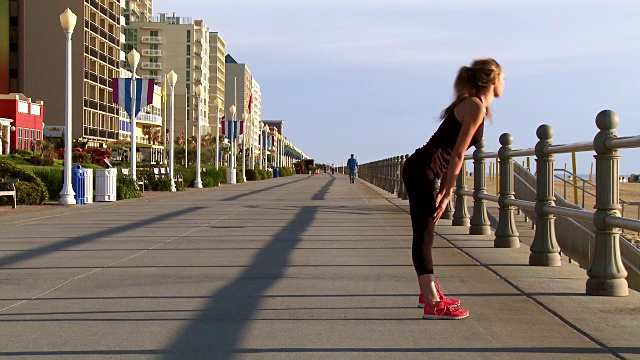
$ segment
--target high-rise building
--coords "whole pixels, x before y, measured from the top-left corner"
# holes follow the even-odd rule
[[[23,69],[20,68],[21,63],[20,59],[24,54],[23,43],[20,39],[21,34],[20,29],[24,17],[23,0],[0,0],[0,94],[16,93],[19,92],[19,75]]]
[[[252,111],[253,121],[251,126],[245,126],[245,131],[253,144],[254,152],[256,156],[259,149],[259,125],[261,122],[261,97],[260,86],[256,80],[252,75],[250,70],[246,64],[237,62],[230,54],[226,55],[225,79],[225,115],[226,119],[232,119],[228,108],[232,105],[236,105],[236,120],[240,120],[244,111],[248,111],[249,98],[252,98]]]
[[[209,72],[210,76],[209,85],[209,123],[212,128],[216,125],[216,116],[223,116],[224,113],[217,114],[218,109],[215,107],[214,102],[216,98],[220,99],[222,108],[226,108],[225,97],[225,66],[226,44],[224,40],[218,32],[210,32],[209,39],[210,46],[209,57]],[[211,131],[215,132],[215,128]]]
[[[188,17],[169,16],[161,13],[150,22],[132,22],[124,28],[126,44],[123,48],[125,53],[135,47],[142,57],[137,72],[140,77],[156,79],[156,83],[164,85],[166,74],[173,70],[178,76],[178,81],[175,87],[175,110],[174,114],[176,135],[185,132],[188,137],[196,134],[196,119],[200,119],[203,135],[209,132],[208,110],[209,106],[209,53],[210,49],[209,40],[209,29],[203,20],[194,20]],[[198,98],[195,94],[195,87],[202,84],[204,89],[202,96],[202,115],[197,117]],[[125,68],[129,66],[125,60]]]
[[[15,59],[17,71],[17,91],[33,98],[40,99],[47,105],[47,115],[45,120],[47,124],[64,126],[65,110],[65,73],[66,66],[65,35],[60,24],[59,16],[67,7],[77,15],[77,21],[72,37],[71,65],[72,69],[72,116],[73,122],[71,133],[73,138],[84,138],[89,140],[88,146],[100,146],[109,141],[118,139],[119,130],[119,110],[112,100],[111,79],[119,76],[120,62],[126,56],[120,49],[122,39],[121,30],[125,18],[121,17],[122,8],[125,4],[125,0],[68,0],[63,2],[57,1],[13,1],[9,4],[15,9],[18,33],[17,38],[21,44],[16,47],[18,51]]]
[[[127,25],[131,22],[140,22],[151,21],[153,17],[152,6],[152,0],[123,0],[125,3],[125,7],[123,13],[125,20],[125,24]]]

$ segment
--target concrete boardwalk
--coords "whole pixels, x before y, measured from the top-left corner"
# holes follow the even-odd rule
[[[191,189],[183,193],[148,193],[141,199],[74,207],[45,206],[16,212],[0,209],[0,357],[31,359],[309,359],[475,359],[479,358],[528,359],[554,358],[571,359],[640,358],[640,296],[634,292],[626,299],[584,296],[585,271],[570,263],[558,268],[528,267],[528,246],[517,249],[494,249],[492,236],[466,236],[467,228],[452,227],[447,219],[438,224],[435,251],[436,272],[446,294],[461,299],[472,316],[462,321],[421,321],[421,310],[417,308],[417,286],[410,256],[411,232],[406,203],[361,182],[351,186],[343,175],[298,176],[210,189]],[[523,243],[534,236],[529,223],[518,222]]]

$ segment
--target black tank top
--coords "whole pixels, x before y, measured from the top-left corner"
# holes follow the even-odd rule
[[[451,111],[442,122],[436,131],[425,145],[415,151],[412,157],[426,169],[430,169],[437,178],[441,178],[448,168],[451,156],[462,127],[462,123],[458,120],[453,111]],[[479,143],[483,136],[484,126],[484,119],[474,134],[472,139],[467,149]]]

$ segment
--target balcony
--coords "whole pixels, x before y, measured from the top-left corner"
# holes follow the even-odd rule
[[[141,122],[162,126],[162,118],[161,116],[153,115],[145,113],[140,113],[136,119],[139,122]]]
[[[162,52],[161,50],[149,49],[143,49],[141,54],[143,55],[141,56],[162,56]]]
[[[159,83],[161,83],[163,79],[162,76],[158,75],[143,75],[142,78],[149,79],[154,79],[156,84]]]
[[[141,64],[141,68],[144,69],[162,69],[162,65],[161,63],[149,62],[142,62]]]
[[[157,36],[143,36],[141,39],[142,43],[151,43],[158,44],[162,43],[162,38]]]
[[[194,43],[199,45],[203,45],[203,40],[200,38],[197,39],[196,40],[195,38]]]

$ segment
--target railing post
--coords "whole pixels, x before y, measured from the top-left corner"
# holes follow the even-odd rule
[[[466,180],[466,161],[463,161],[462,167],[459,175],[456,181],[456,188],[455,192],[456,196],[455,201],[455,211],[453,215],[452,225],[457,226],[469,226],[470,220],[466,201],[466,197],[459,192],[467,189]]]
[[[543,209],[545,205],[555,205],[553,172],[554,156],[545,154],[544,149],[548,146],[552,145],[553,130],[551,126],[545,124],[538,127],[536,134],[539,140],[535,147],[537,168],[536,183],[536,203],[535,207],[536,219],[535,233],[533,242],[530,247],[531,253],[529,259],[529,265],[540,266],[561,266],[560,250],[556,240],[555,229],[555,215],[544,213]]]
[[[401,199],[404,200],[408,200],[408,196],[407,193],[406,188],[403,183],[402,195]],[[409,154],[405,154],[404,158],[405,162],[407,158],[409,158],[410,155]],[[404,166],[404,160],[403,162],[403,168]]]
[[[454,210],[453,204],[454,198],[453,196],[452,196],[449,201],[445,210],[441,216],[442,219],[451,219],[453,218]]]
[[[618,180],[620,155],[618,149],[607,149],[606,140],[619,136],[615,130],[619,123],[619,119],[616,113],[610,110],[603,110],[596,116],[596,125],[600,130],[594,138],[594,145],[596,164],[596,200],[594,222],[594,226],[596,230],[594,255],[588,273],[589,278],[586,283],[586,293],[592,295],[619,296],[628,296],[627,274],[621,258],[619,241],[620,229],[605,225],[605,218],[609,216],[619,216],[619,184]]]
[[[395,190],[396,182],[395,184],[396,178],[395,180],[396,174],[396,159],[395,157],[391,157],[389,161],[389,185],[388,192],[393,194],[394,192],[395,194]]]
[[[481,154],[484,153],[485,141],[481,140],[477,146],[473,154],[474,162],[474,193],[473,191],[474,206],[473,215],[470,222],[469,235],[487,235],[491,234],[490,221],[489,223],[486,207],[486,200],[478,198],[478,195],[482,194],[486,194],[485,163],[484,158],[481,158]]]
[[[394,183],[392,194],[396,195],[398,188],[399,190],[400,184],[399,186],[400,180],[400,176],[399,172],[400,166],[400,158],[399,156],[395,156],[392,170],[393,180],[393,185]]]
[[[402,154],[399,159],[398,172],[398,178],[397,197],[402,199],[402,195],[404,191],[403,174],[403,169],[406,157]]]
[[[499,222],[495,234],[494,247],[499,248],[519,248],[519,236],[515,221],[515,208],[505,204],[505,199],[515,199],[514,184],[514,159],[507,154],[512,149],[513,139],[512,135],[505,133],[500,136],[500,144],[502,145],[498,152],[500,176],[500,183],[498,205],[499,203]]]

